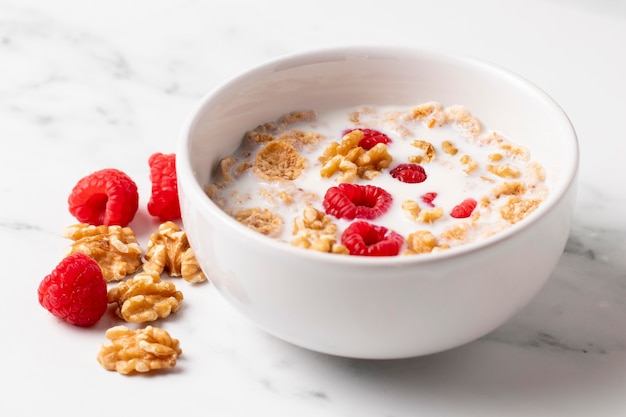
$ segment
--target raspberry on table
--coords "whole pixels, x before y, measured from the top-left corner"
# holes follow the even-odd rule
[[[352,223],[346,228],[341,237],[341,243],[349,250],[350,255],[369,256],[397,256],[404,243],[404,238],[398,233],[389,230],[383,226],[375,225],[365,221],[360,220]]]
[[[98,322],[105,313],[108,305],[107,294],[107,285],[99,265],[94,259],[83,253],[75,253],[66,257],[57,265],[53,271],[42,280],[38,288],[38,300],[43,307],[55,316],[71,324],[81,327],[88,327]]]
[[[118,169],[106,168],[92,173],[79,180],[72,190],[68,198],[69,211],[81,223],[87,223],[93,225],[117,225],[125,227],[132,221],[137,211],[139,195],[136,183],[126,174]]]
[[[326,213],[334,216],[339,219],[343,218],[350,220],[355,218],[370,219],[374,219],[387,212],[391,205],[393,199],[390,193],[382,188],[371,185],[361,185],[350,183],[342,183],[328,189],[323,200],[323,205]]]
[[[153,216],[158,218],[162,221],[170,221],[179,219],[181,216],[177,184],[176,165],[175,161],[176,157],[175,154],[165,154],[157,152],[151,155],[148,160],[148,164],[150,169],[150,179],[152,184],[151,195],[147,208],[149,213]]]

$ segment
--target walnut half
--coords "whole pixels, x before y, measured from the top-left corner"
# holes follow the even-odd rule
[[[194,283],[205,282],[207,278],[201,269],[189,244],[186,233],[180,229],[178,225],[172,221],[168,221],[163,223],[159,226],[158,231],[152,234],[147,244],[146,254],[144,256],[147,262],[143,266],[143,270],[147,272],[155,272],[159,274],[165,271],[172,277],[182,276],[187,282]]]
[[[178,340],[171,337],[167,331],[156,327],[148,326],[143,329],[131,330],[124,326],[116,326],[107,330],[105,334],[110,341],[102,344],[97,355],[98,362],[106,369],[126,375],[136,373],[144,373],[155,370],[172,368],[176,365],[177,359],[182,353]]]
[[[63,232],[63,236],[74,241],[66,250],[66,256],[78,252],[84,253],[97,261],[102,270],[106,282],[120,281],[127,275],[136,272],[142,265],[141,255],[142,251],[133,231],[128,227],[100,225],[96,226],[82,223],[67,227]]]
[[[109,303],[117,303],[116,315],[128,322],[139,323],[151,321],[166,317],[179,310],[183,297],[182,292],[178,291],[173,283],[161,280],[159,274],[155,272],[142,272],[129,279],[108,290],[107,298]]]

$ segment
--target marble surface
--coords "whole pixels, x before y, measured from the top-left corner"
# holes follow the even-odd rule
[[[0,252],[3,265],[0,328],[2,332],[0,414],[4,416],[56,414],[63,415],[193,415],[246,416],[250,415],[395,417],[408,416],[626,416],[626,186],[620,173],[626,151],[624,112],[626,108],[626,2],[622,0],[550,0],[407,2],[392,0],[376,3],[319,0],[315,2],[158,0],[87,2],[75,0],[0,0]],[[94,359],[108,327],[117,322],[110,316],[88,330],[61,324],[37,304],[36,290],[40,281],[57,264],[68,242],[60,232],[75,221],[65,206],[68,193],[80,177],[103,167],[117,167],[133,177],[141,190],[140,211],[132,225],[143,242],[156,225],[145,210],[150,188],[146,158],[153,152],[174,152],[179,127],[203,94],[232,75],[269,58],[305,49],[359,43],[427,46],[470,55],[502,65],[534,82],[559,102],[570,117],[578,133],[582,155],[577,206],[568,246],[547,285],[524,310],[494,332],[466,346],[431,356],[395,361],[367,361],[325,356],[286,344],[259,331],[225,304],[210,284],[194,287],[178,283],[186,298],[185,309],[165,325],[181,342],[183,353],[174,372],[150,376],[128,377],[104,370]]]

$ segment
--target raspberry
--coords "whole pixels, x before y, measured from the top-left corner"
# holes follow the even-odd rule
[[[154,153],[149,158],[148,162],[150,169],[150,178],[152,185],[151,196],[147,207],[149,212],[152,216],[157,217],[162,221],[172,221],[180,218],[181,216],[177,184],[175,154],[170,154]]]
[[[397,256],[404,243],[404,238],[396,232],[390,231],[383,226],[379,226],[371,224],[365,221],[355,221],[348,226],[343,233],[341,238],[341,242],[349,251],[351,255],[368,256]]]
[[[390,171],[392,177],[406,183],[420,183],[426,180],[427,176],[426,172],[422,166],[417,164],[404,163],[398,165]]]
[[[344,218],[350,220],[356,218],[373,219],[385,213],[391,205],[392,201],[392,196],[382,188],[370,185],[360,185],[349,183],[342,183],[337,186],[329,188],[326,193],[324,198],[323,205],[326,213],[334,216],[339,219]]]
[[[436,198],[438,194],[434,192],[430,192],[423,194],[421,197],[422,201],[424,202],[431,207],[434,207],[434,203],[433,202],[435,198]]]
[[[450,213],[451,217],[458,218],[465,218],[469,217],[475,208],[477,204],[476,200],[471,198],[467,198],[459,204],[452,209]]]
[[[138,208],[138,192],[136,183],[127,175],[121,171],[112,168],[106,168],[92,173],[84,177],[76,184],[68,198],[69,210],[72,215],[77,218],[79,222],[95,225],[118,225],[124,227],[133,220]]]
[[[55,316],[71,324],[82,327],[87,327],[97,323],[107,310],[107,285],[99,265],[94,259],[85,254],[78,252],[64,258],[49,275],[42,280],[38,288],[38,298],[41,305]]]
[[[379,143],[387,144],[391,143],[391,139],[385,134],[379,131],[373,129],[363,128],[357,129],[348,129],[342,132],[343,136],[355,130],[359,130],[363,132],[363,138],[359,141],[358,146],[366,150],[368,150],[372,148]]]

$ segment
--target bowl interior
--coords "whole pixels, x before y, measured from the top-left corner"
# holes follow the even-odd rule
[[[226,82],[205,96],[191,120],[183,130],[181,141],[182,176],[192,176],[195,180],[191,190],[207,209],[245,233],[239,225],[223,213],[203,195],[202,187],[210,182],[211,175],[220,159],[232,153],[239,145],[245,131],[295,110],[323,110],[332,108],[361,105],[413,105],[436,100],[446,106],[463,105],[490,130],[500,131],[514,142],[529,147],[532,158],[542,163],[546,169],[550,195],[534,216],[549,209],[574,180],[578,164],[578,151],[575,132],[563,110],[541,90],[517,75],[491,64],[468,58],[415,49],[373,47],[352,47],[307,52],[279,58],[256,67]],[[507,230],[499,234],[503,236],[513,231]],[[259,235],[252,239],[268,239]]]

